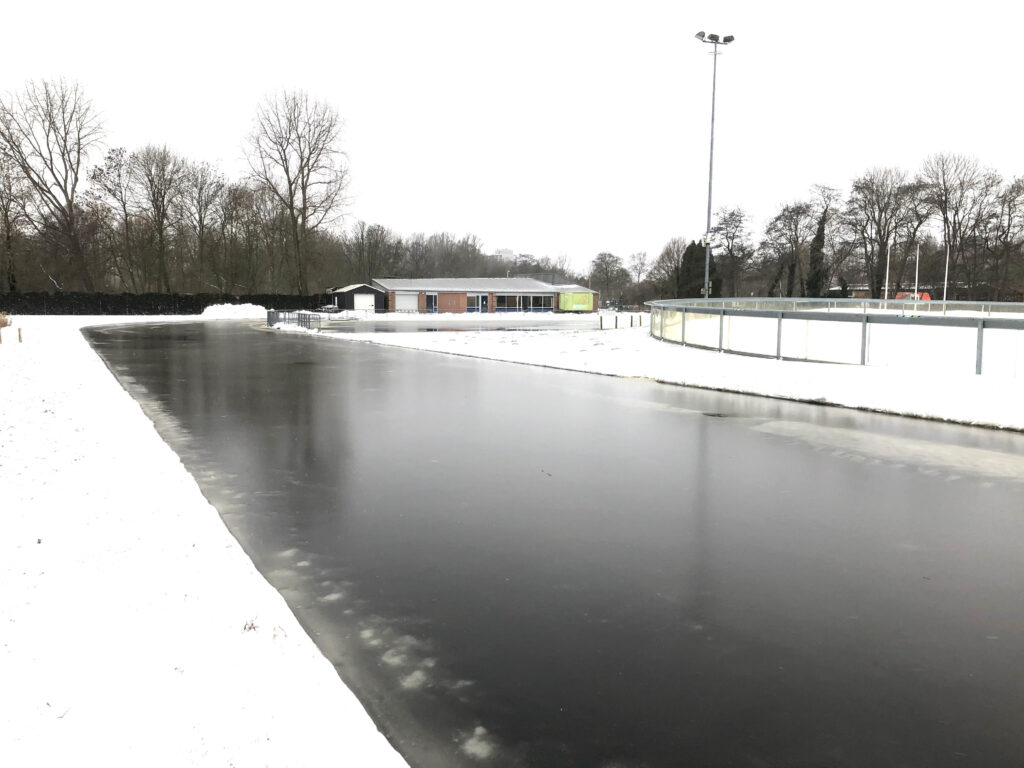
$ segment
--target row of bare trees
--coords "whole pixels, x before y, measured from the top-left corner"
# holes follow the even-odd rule
[[[149,145],[132,150],[116,147],[103,150],[104,131],[93,107],[76,84],[43,80],[0,102],[0,291],[63,290],[182,293],[318,293],[328,287],[385,276],[505,276],[511,271],[569,275],[566,263],[520,255],[513,263],[483,253],[478,238],[441,233],[403,238],[382,225],[356,221],[346,229],[339,227],[348,179],[346,159],[340,148],[341,120],[332,108],[301,93],[283,93],[258,105],[252,133],[246,139],[249,174],[231,181],[216,167],[181,156],[164,145]]]
[[[954,154],[937,154],[927,158],[916,175],[897,168],[873,168],[853,181],[845,194],[832,187],[814,186],[808,198],[783,205],[767,223],[760,241],[755,246],[747,213],[740,208],[719,210],[711,235],[713,254],[711,265],[712,296],[752,296],[818,297],[832,295],[884,296],[887,273],[889,294],[912,290],[915,283],[940,297],[948,289],[949,299],[1020,301],[1024,296],[1024,178],[1004,179],[972,158]],[[705,252],[703,244],[673,238],[649,264],[645,254],[633,254],[628,265],[610,253],[599,254],[591,263],[591,283],[602,288],[602,295],[637,304],[650,297],[694,297],[702,295]]]
[[[810,199],[787,204],[772,218],[757,249],[750,248],[735,295],[825,296],[829,290],[856,291],[878,298],[884,294],[888,269],[889,292],[912,289],[915,282],[933,289],[948,287],[950,299],[1020,300],[1024,294],[1024,178],[1004,179],[995,171],[982,167],[976,159],[954,154],[938,154],[928,157],[916,175],[896,168],[873,168],[853,181],[845,197],[836,189],[815,186]]]
[[[573,281],[587,279],[603,296],[635,303],[656,296],[697,296],[703,285],[704,245],[674,238],[654,260],[641,251],[624,260],[610,253],[597,254],[586,279],[572,274],[566,263],[521,256],[514,264],[483,254],[475,236],[457,238],[443,233],[402,238],[382,225],[356,222],[346,230],[339,227],[348,179],[339,115],[329,106],[302,93],[280,93],[258,106],[246,147],[250,173],[231,181],[213,165],[188,159],[161,145],[103,150],[104,130],[95,109],[75,83],[41,80],[0,101],[0,290],[66,290],[142,292],[311,293],[326,287],[384,276],[482,276],[539,271]],[[887,273],[891,290],[909,288],[917,272],[923,286],[949,285],[952,297],[978,299],[1020,299],[1024,293],[1024,177],[1007,180],[970,157],[942,153],[928,158],[916,174],[893,168],[874,168],[853,181],[847,192],[816,185],[807,199],[786,204],[770,219],[756,247],[743,209],[720,210],[713,230],[712,295],[822,296],[835,291],[883,295]]]

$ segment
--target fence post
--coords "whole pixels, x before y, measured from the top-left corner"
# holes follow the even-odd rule
[[[984,319],[979,319],[977,322],[977,340],[976,363],[976,375],[980,375],[982,372],[983,340]]]
[[[783,322],[783,311],[778,311],[777,330],[777,342],[776,359],[781,359],[782,326]]]
[[[860,362],[861,366],[866,364],[866,351],[867,329],[867,320],[868,316],[864,314],[861,319],[861,341]]]
[[[599,321],[600,325],[599,326],[599,330],[603,330],[603,315],[601,316],[599,316]]]
[[[681,344],[685,347],[685,336],[686,314],[686,309],[687,308],[683,307],[681,313]],[[664,320],[663,318],[662,324],[663,326]]]
[[[723,348],[723,343],[724,323],[725,311],[723,307],[720,311],[719,338],[718,343],[718,351],[722,352]]]

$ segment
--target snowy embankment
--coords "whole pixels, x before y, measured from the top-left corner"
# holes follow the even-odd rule
[[[619,329],[606,330],[614,322],[611,314],[605,317],[606,331],[552,330],[524,332],[457,332],[362,334],[320,334],[325,338],[349,342],[358,341],[610,375],[643,378],[675,384],[806,401],[1003,428],[1024,429],[1024,405],[1020,378],[976,375],[972,371],[942,372],[764,359],[685,347],[650,338],[646,315],[643,326],[629,327],[629,314],[619,314]]]
[[[102,765],[119,766],[242,766],[405,765],[298,623],[279,594],[259,574],[178,459],[80,335],[80,326],[116,322],[190,321],[197,318],[21,317],[0,331],[0,681],[0,764],[14,766]],[[266,317],[261,307],[210,312],[205,316]]]

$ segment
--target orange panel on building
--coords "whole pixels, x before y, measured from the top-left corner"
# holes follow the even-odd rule
[[[465,293],[438,293],[438,312],[443,313],[465,313],[467,309],[467,297]]]

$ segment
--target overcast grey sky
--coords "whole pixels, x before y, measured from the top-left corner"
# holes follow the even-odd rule
[[[719,56],[715,146],[714,205],[747,208],[758,228],[781,204],[803,198],[814,183],[841,187],[874,165],[917,169],[928,154],[942,151],[972,155],[1008,177],[1024,174],[1024,146],[1020,124],[1021,56],[1016,45],[1024,11],[1012,2],[709,2],[405,1],[116,3],[60,0],[6,8],[0,45],[0,91],[18,90],[28,78],[65,76],[78,81],[104,117],[109,145],[135,149],[147,143],[163,144],[193,159],[215,161],[233,178],[245,171],[242,146],[259,99],[282,88],[301,89],[335,107],[345,121],[344,142],[352,173],[347,219],[381,223],[404,235],[419,231],[477,235],[488,252],[501,248],[555,258],[565,254],[581,270],[599,252],[656,254],[673,235],[699,239],[705,227],[712,67],[711,47],[693,39],[698,30],[737,37]]]

